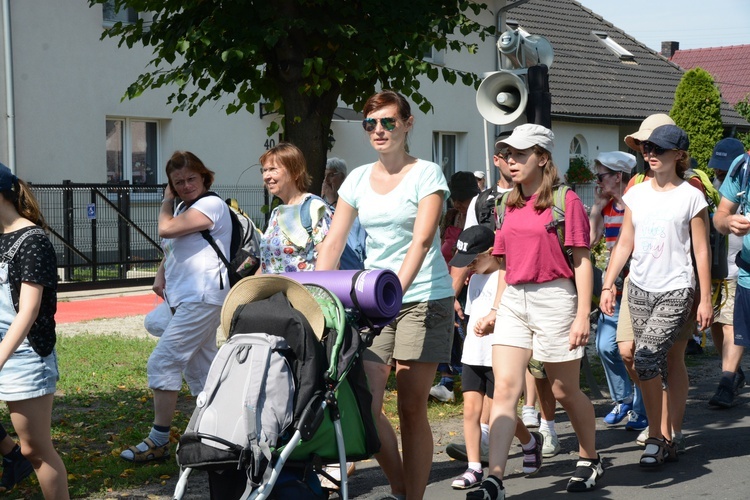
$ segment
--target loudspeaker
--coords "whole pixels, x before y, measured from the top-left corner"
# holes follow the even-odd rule
[[[508,30],[501,35],[497,43],[498,50],[506,57],[515,68],[527,68],[537,64],[543,64],[550,68],[553,61],[554,53],[550,42],[546,39],[538,35],[530,35],[517,29],[515,30]]]
[[[485,120],[496,125],[510,124],[524,114],[528,98],[528,93],[524,80],[515,74],[505,71],[499,71],[491,74],[484,79],[480,85],[476,97],[476,102],[478,110]]]

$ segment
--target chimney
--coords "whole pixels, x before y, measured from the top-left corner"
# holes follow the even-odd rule
[[[661,44],[661,55],[668,59],[670,59],[679,48],[679,42],[673,41],[663,41]]]

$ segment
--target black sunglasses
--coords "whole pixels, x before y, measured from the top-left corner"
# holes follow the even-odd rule
[[[607,172],[605,173],[599,173],[595,174],[598,181],[599,182],[603,182],[604,178],[608,177],[607,176],[616,174],[616,172]]]
[[[655,144],[651,142],[644,141],[642,143],[642,147],[644,154],[650,154],[652,153],[657,156],[661,156],[667,151],[674,150],[672,149],[667,149],[660,147]]]
[[[370,132],[374,131],[379,121],[383,129],[390,132],[394,130],[396,126],[396,118],[390,117],[386,117],[384,118],[380,118],[379,120],[374,118],[365,118],[362,122],[363,127],[365,131]]]

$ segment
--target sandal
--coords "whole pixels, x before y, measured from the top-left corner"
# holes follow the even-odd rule
[[[523,473],[528,477],[532,476],[538,472],[542,466],[543,456],[542,452],[544,440],[544,437],[538,432],[531,432],[532,437],[535,441],[535,447],[529,451],[523,450]]]
[[[661,466],[665,461],[668,452],[667,448],[668,446],[666,440],[652,437],[645,441],[646,448],[640,459],[639,463],[641,467],[651,468]]]
[[[144,451],[140,451],[136,446],[131,446],[120,454],[120,457],[128,461],[136,463],[142,463],[157,460],[163,460],[169,458],[169,443],[160,446],[156,446],[147,436],[143,441],[148,447],[148,449]],[[133,454],[133,458],[130,458],[127,454],[128,450]]]
[[[466,500],[505,500],[505,490],[503,486],[502,480],[490,474],[479,486],[479,489],[467,493]]]
[[[665,462],[679,462],[678,451],[677,446],[674,440],[670,441],[666,441],[666,449]]]
[[[479,485],[483,478],[483,470],[474,470],[470,468],[466,468],[468,469],[460,476],[454,479],[451,485],[453,489],[468,489]]]

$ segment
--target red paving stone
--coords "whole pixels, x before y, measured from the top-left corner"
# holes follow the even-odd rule
[[[160,300],[153,292],[141,295],[132,295],[115,297],[73,300],[66,302],[57,301],[57,312],[55,316],[56,322],[60,324],[98,319],[123,317],[148,314]]]

